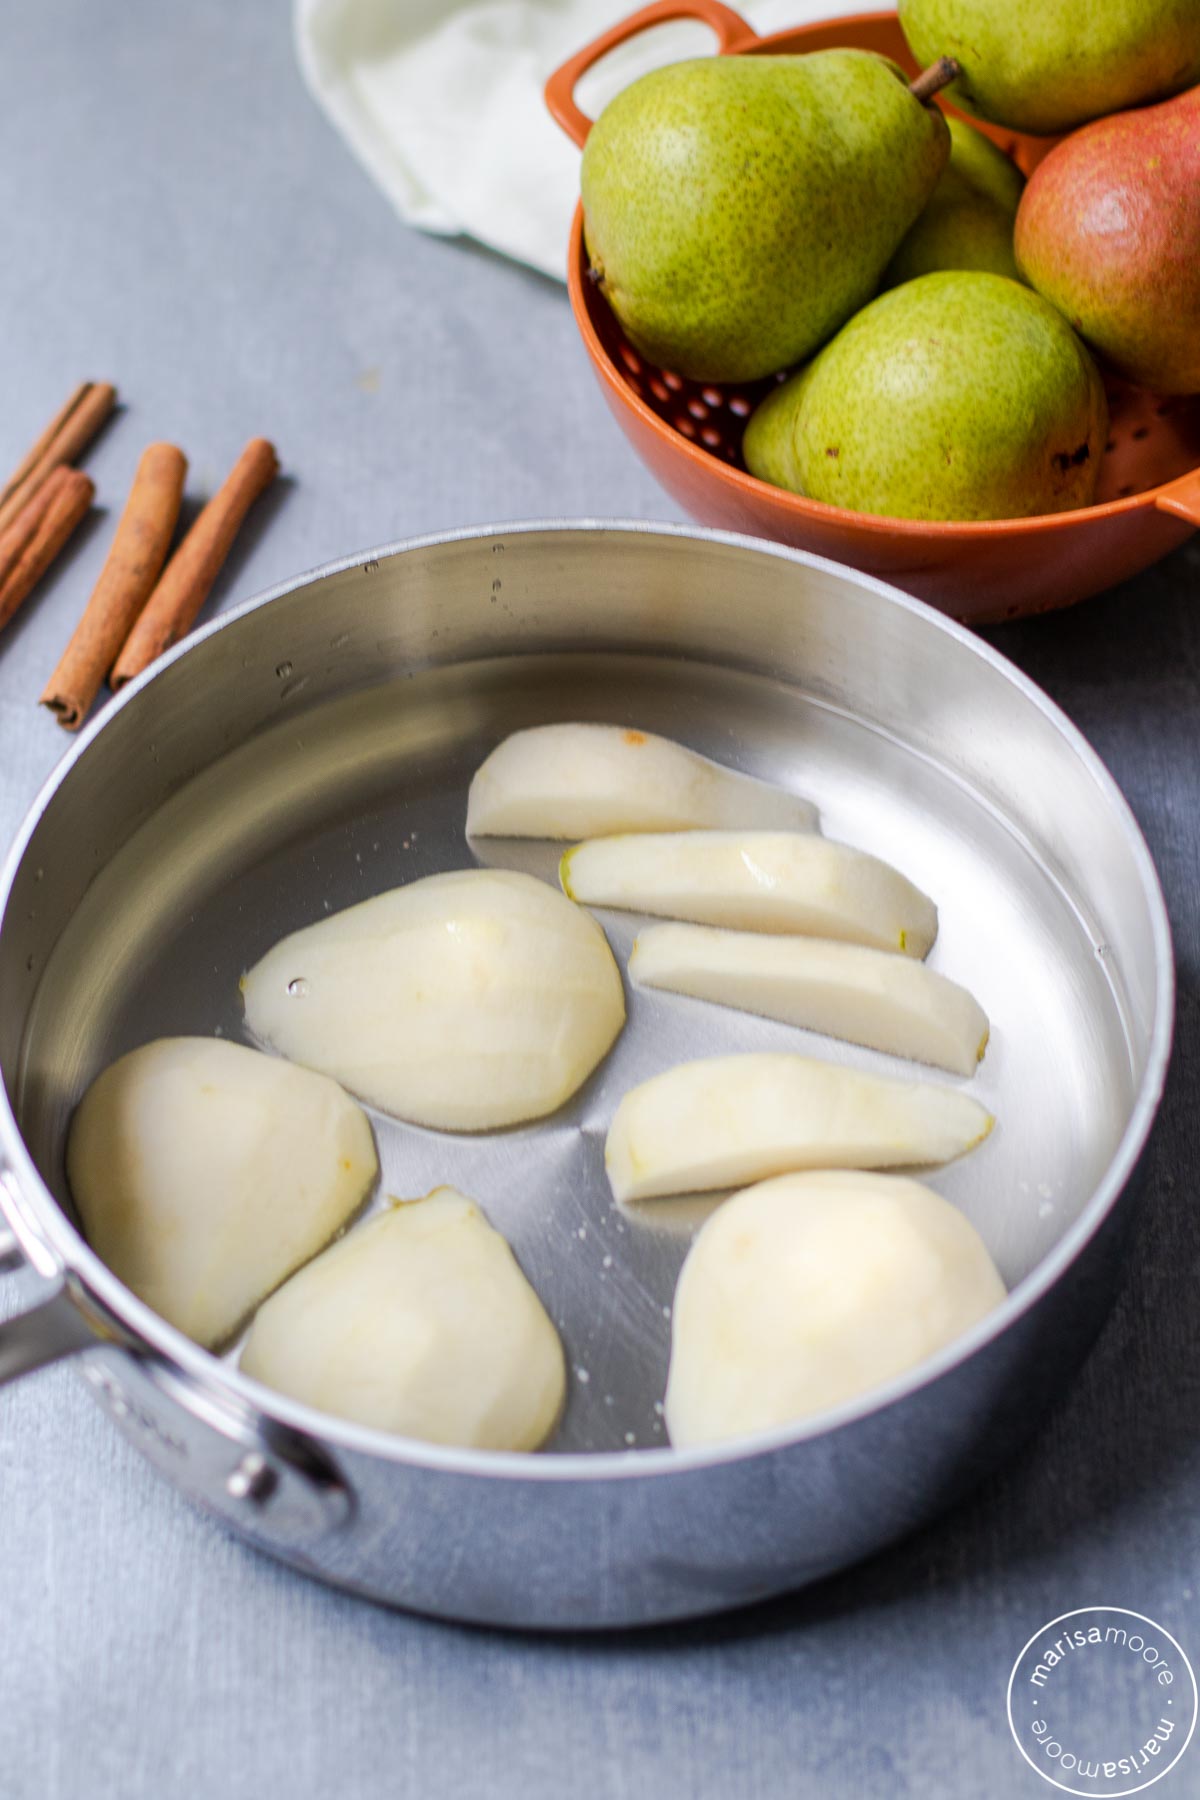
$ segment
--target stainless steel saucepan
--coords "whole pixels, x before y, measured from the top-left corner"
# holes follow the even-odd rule
[[[0,1381],[69,1355],[117,1425],[172,1482],[259,1546],[321,1578],[408,1608],[505,1625],[576,1627],[652,1622],[727,1607],[812,1581],[925,1521],[1005,1456],[1069,1379],[1105,1314],[1170,1047],[1173,977],[1168,925],[1148,851],[1115,785],[1065,718],[985,644],[881,583],[805,555],[703,530],[589,524],[504,527],[426,539],[317,572],[218,621],[129,688],[68,754],[35,806],[8,861],[0,894],[1,1201],[11,1232],[0,1261],[31,1263],[47,1284],[40,1302],[0,1327]],[[342,1424],[272,1395],[167,1326],[113,1279],[78,1232],[64,1175],[62,1146],[73,1106],[99,1068],[129,1047],[164,1033],[242,1033],[237,977],[281,934],[403,880],[472,860],[463,836],[466,784],[479,759],[512,728],[575,717],[641,724],[813,796],[829,832],[890,858],[937,898],[943,923],[933,962],[974,989],[993,1020],[992,1044],[975,1086],[1000,1123],[982,1149],[932,1179],[980,1228],[1012,1291],[1005,1305],[957,1344],[888,1388],[809,1423],[702,1452],[670,1450],[660,1420],[674,1284],[697,1214],[679,1202],[616,1210],[602,1178],[603,1131],[625,1087],[686,1055],[805,1042],[789,1029],[671,996],[633,993],[627,1032],[572,1106],[542,1126],[471,1139],[375,1120],[386,1192],[409,1196],[448,1180],[474,1195],[507,1236],[563,1333],[571,1371],[569,1407],[547,1454],[491,1455],[431,1447]],[[547,846],[490,845],[496,860],[552,875]],[[889,1059],[821,1043],[818,1053],[887,1068]],[[636,921],[603,919],[622,959]]]

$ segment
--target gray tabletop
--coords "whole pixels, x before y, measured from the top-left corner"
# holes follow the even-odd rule
[[[1013,1658],[1041,1623],[1071,1608],[1107,1603],[1150,1614],[1199,1656],[1200,1333],[1194,1326],[1200,1243],[1193,1186],[1200,1145],[1200,542],[1136,583],[1070,614],[995,634],[1088,733],[1128,794],[1156,853],[1174,923],[1181,978],[1177,1051],[1135,1247],[1116,1311],[1072,1392],[1028,1451],[985,1491],[919,1537],[812,1592],[706,1626],[611,1639],[527,1639],[441,1626],[331,1594],[262,1559],[195,1514],[116,1437],[70,1372],[48,1372],[0,1396],[0,1792],[6,1800],[256,1794],[653,1795],[1035,1796],[1050,1791],[1019,1760],[1005,1721],[1005,1689]],[[0,116],[1,465],[9,465],[79,377],[116,379],[125,405],[89,458],[105,508],[119,504],[142,446],[159,435],[181,441],[192,458],[191,492],[210,492],[248,435],[275,438],[290,478],[247,529],[213,599],[220,607],[327,558],[404,535],[473,522],[560,515],[678,517],[609,421],[558,287],[469,248],[404,230],[301,90],[283,4],[44,1],[5,7]],[[0,643],[0,834],[7,841],[66,740],[34,702],[102,561],[112,517],[99,517]],[[1200,1794],[1200,1750],[1194,1747],[1162,1791]]]

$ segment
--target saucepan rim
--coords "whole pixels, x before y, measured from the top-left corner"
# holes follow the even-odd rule
[[[28,1152],[6,1090],[0,1093],[0,1155],[17,1187],[12,1197],[31,1236],[49,1251],[51,1260],[142,1345],[208,1392],[220,1391],[264,1417],[333,1449],[461,1476],[575,1483],[681,1475],[756,1458],[844,1428],[906,1399],[972,1357],[1008,1331],[1061,1280],[1117,1202],[1146,1144],[1163,1092],[1172,1041],[1175,981],[1170,925],[1158,876],[1140,828],[1119,786],[1080,732],[1053,702],[1000,652],[951,618],[883,581],[820,556],[767,540],[713,528],[640,520],[560,518],[466,527],[421,535],[331,561],[277,585],[224,613],[188,637],[126,687],[82,733],[43,784],[5,859],[0,876],[0,927],[32,836],[61,786],[110,724],[171,666],[207,640],[280,598],[356,566],[454,542],[553,533],[633,534],[740,548],[825,573],[874,593],[985,661],[1059,732],[1098,787],[1122,828],[1138,872],[1153,934],[1155,1002],[1144,1074],[1117,1150],[1078,1217],[1034,1270],[1015,1286],[996,1310],[922,1364],[863,1396],[802,1421],[703,1447],[543,1454],[476,1451],[430,1444],[342,1421],[290,1400],[241,1374],[177,1331],[125,1288],[92,1251],[44,1182]]]

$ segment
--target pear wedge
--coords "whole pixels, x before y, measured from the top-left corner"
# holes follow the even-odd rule
[[[628,1091],[617,1108],[606,1140],[605,1163],[612,1192],[619,1203],[736,1187],[780,1174],[808,1169],[882,1169],[944,1163],[965,1153],[987,1137],[995,1120],[977,1101],[950,1087],[883,1078],[787,1053],[745,1054],[697,1060],[674,1067]]]
[[[682,994],[753,1013],[890,1054],[933,1065],[966,1077],[973,1073],[985,1050],[989,1031],[987,1016],[967,990],[910,958],[837,941],[760,935],[689,924],[650,925],[636,938],[628,971],[638,985]]]
[[[476,772],[468,795],[467,836],[523,837],[568,840],[621,833],[677,831],[695,827],[775,827],[806,831],[817,827],[817,810],[808,800],[717,764],[665,738],[637,730],[590,722],[540,726],[515,733],[498,745]]]
[[[89,1087],[71,1122],[67,1150],[67,1176],[88,1240],[118,1278],[169,1323],[210,1349],[228,1340],[263,1297],[325,1245],[358,1210],[378,1171],[370,1124],[362,1110],[331,1080],[223,1039],[175,1038],[148,1043],[109,1066]]]
[[[507,1244],[473,1201],[446,1186],[420,1200],[392,1203],[297,1274],[259,1309],[239,1363],[251,1378],[329,1414],[378,1429],[430,1442],[493,1450],[524,1451],[538,1449],[558,1420],[565,1393],[564,1355],[557,1332]]]
[[[374,898],[293,934],[272,948],[242,981],[246,1021],[255,1036],[289,1058],[334,1076],[359,1097],[402,1119],[447,1130],[480,1131],[542,1117],[564,1104],[609,1050],[625,1020],[621,976],[599,925],[546,884],[520,873],[474,869],[433,876]]]
[[[937,915],[934,903],[895,869],[868,854],[814,835],[780,832],[698,831],[665,835],[617,836],[583,842],[564,854],[559,868],[563,892],[576,901],[706,924],[779,934],[795,933],[852,942],[923,958],[936,940]]]
[[[703,1226],[683,1265],[672,1310],[672,1347],[664,1416],[676,1447],[705,1444],[788,1424],[854,1400],[928,1359],[1002,1304],[1006,1289],[985,1245],[968,1219],[939,1195],[915,1181],[886,1175],[823,1171],[767,1181],[733,1196]]]

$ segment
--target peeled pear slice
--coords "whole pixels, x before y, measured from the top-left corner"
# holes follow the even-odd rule
[[[965,1153],[988,1136],[995,1120],[977,1101],[951,1087],[874,1076],[794,1054],[749,1053],[697,1060],[673,1067],[627,1092],[616,1110],[606,1141],[605,1163],[613,1195],[621,1202],[731,1188],[787,1172],[820,1168],[874,1169],[944,1163]]]
[[[923,959],[937,936],[937,912],[932,902],[895,869],[870,855],[814,835],[780,832],[698,831],[666,835],[616,836],[583,842],[566,853],[559,866],[563,891],[575,901],[726,927],[779,934],[794,933],[854,942]]]
[[[255,1036],[292,1060],[331,1074],[359,1097],[402,1119],[447,1130],[476,1131],[515,1124],[553,1112],[573,1094],[609,1050],[625,1020],[621,977],[602,930],[591,917],[544,883],[522,873],[473,869],[433,876],[373,898],[282,939],[243,979],[246,1022]]]
[[[486,758],[470,785],[466,828],[469,836],[530,837],[567,840],[618,833],[675,831],[700,826],[816,828],[818,812],[811,802],[713,762],[661,736],[611,725],[576,723],[536,727],[511,734]]]
[[[564,1355],[558,1334],[507,1243],[471,1199],[443,1186],[420,1201],[393,1202],[293,1277],[258,1312],[240,1359],[241,1370],[259,1382],[321,1411],[376,1429],[435,1443],[493,1450],[535,1450],[547,1439],[561,1412],[565,1391]]]
[[[94,1250],[126,1286],[170,1323],[207,1348],[230,1339],[261,1299],[324,1246],[356,1212],[378,1173],[371,1128],[365,1114],[332,1080],[221,1039],[175,1038],[152,1042],[118,1059],[90,1085],[72,1120],[67,1143],[67,1175],[84,1230]]]
[[[666,990],[736,1008],[898,1056],[932,1064],[965,1076],[973,1073],[986,1047],[990,1027],[984,1011],[966,990],[915,960],[855,945],[817,939],[770,937],[696,925],[675,923],[650,926],[638,935],[629,961],[629,974],[641,986]]]
[[[1005,1287],[982,1240],[968,1220],[940,1196],[910,1179],[858,1173],[823,1172],[783,1176],[735,1195],[710,1218],[698,1235],[681,1271],[673,1305],[672,1348],[664,1414],[672,1442],[679,1447],[702,1445],[799,1421],[857,1398],[923,1362],[991,1312],[1005,1298]]]

